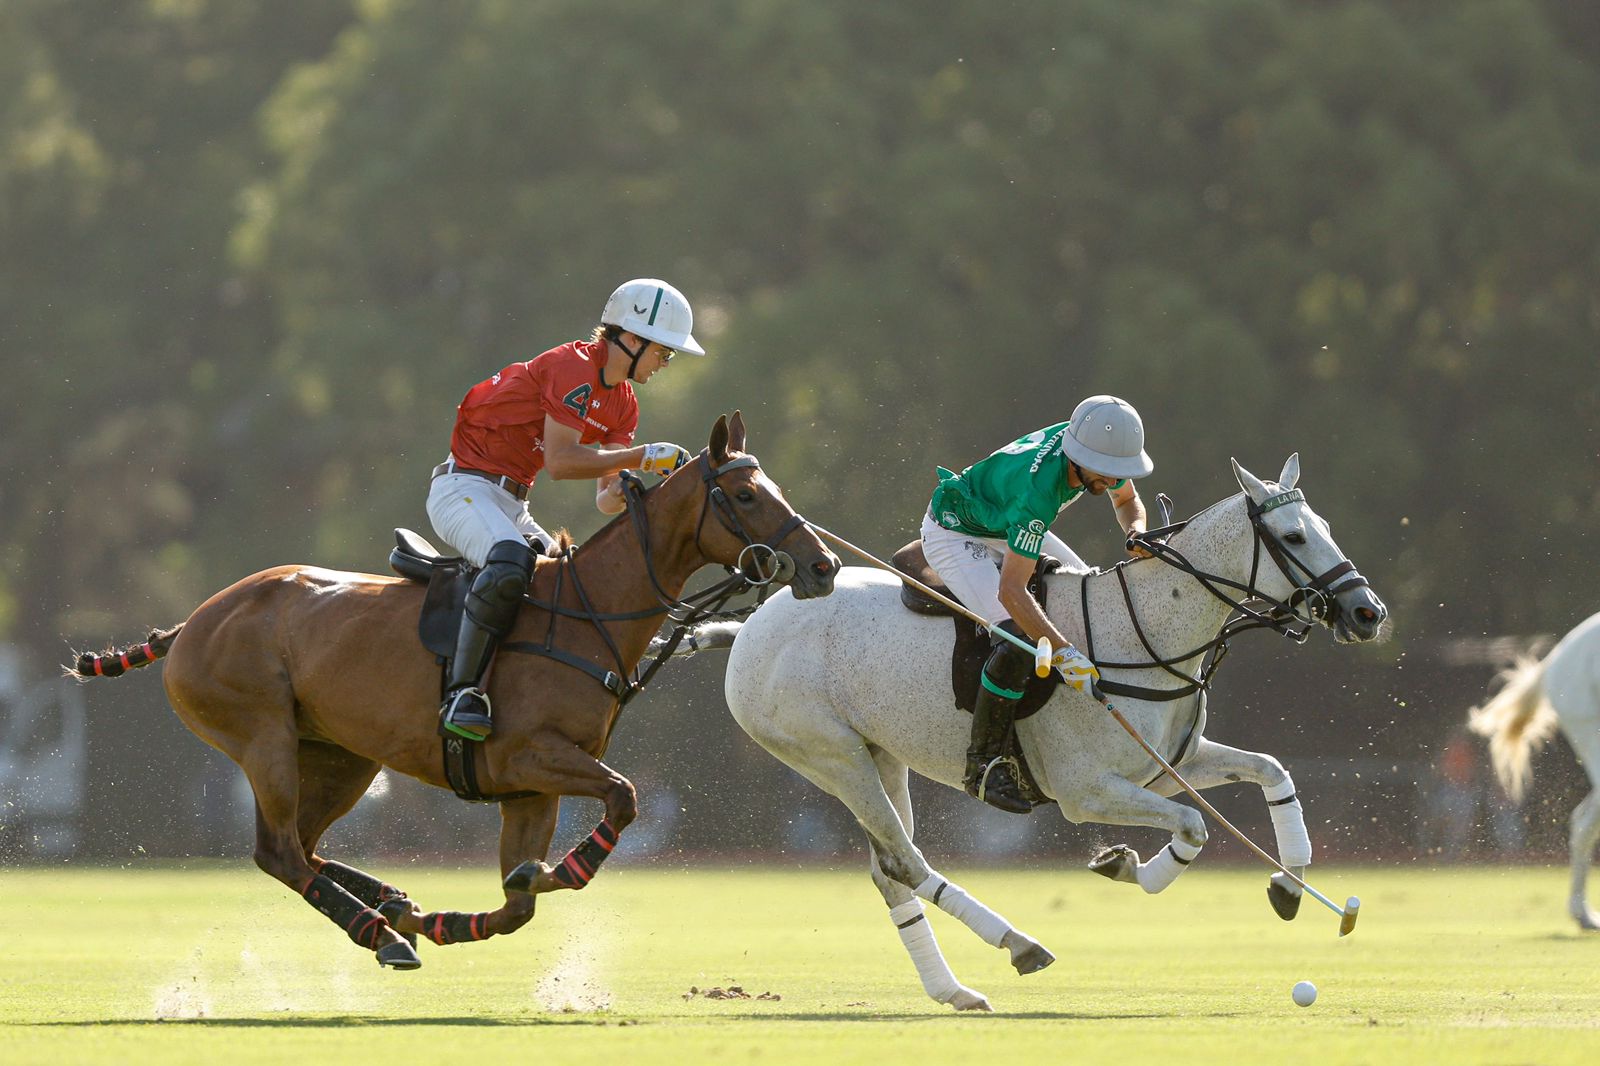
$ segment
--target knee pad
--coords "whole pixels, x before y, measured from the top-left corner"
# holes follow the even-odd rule
[[[491,547],[484,566],[475,577],[467,599],[466,609],[473,619],[491,630],[509,629],[533,571],[533,556],[525,542],[501,541]]]
[[[984,665],[983,674],[996,686],[1012,691],[1024,690],[1032,668],[1031,657],[1007,641],[1002,641],[994,647]]]

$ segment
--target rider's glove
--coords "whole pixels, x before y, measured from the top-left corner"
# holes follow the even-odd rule
[[[1100,674],[1093,662],[1070,643],[1054,651],[1050,664],[1061,674],[1064,682],[1082,692],[1091,692],[1090,686],[1099,680]]]
[[[647,445],[639,469],[644,472],[663,474],[669,474],[690,460],[690,452],[672,442],[662,442]]]

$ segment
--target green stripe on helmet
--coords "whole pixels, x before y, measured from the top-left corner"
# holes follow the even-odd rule
[[[657,314],[664,295],[664,289],[658,286],[656,295],[647,324],[654,325],[656,320]]]

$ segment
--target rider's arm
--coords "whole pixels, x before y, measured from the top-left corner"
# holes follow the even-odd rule
[[[1143,503],[1130,479],[1108,493],[1115,510],[1116,518],[1125,534],[1130,535],[1147,529],[1147,515]],[[1149,553],[1140,548],[1130,548],[1130,553],[1136,557],[1148,557]]]
[[[645,446],[623,447],[601,445],[593,448],[581,444],[581,431],[546,418],[544,437],[545,467],[554,479],[563,480],[590,478],[602,478],[624,469],[637,468],[644,460]]]
[[[1032,642],[1042,636],[1049,636],[1052,648],[1065,647],[1069,642],[1049,620],[1026,587],[1038,560],[1012,551],[1007,553],[1001,570],[998,597],[1002,606]]]

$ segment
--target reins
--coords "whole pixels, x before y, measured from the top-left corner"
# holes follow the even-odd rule
[[[719,525],[745,542],[735,566],[725,567],[730,576],[715,585],[687,596],[674,596],[664,588],[654,568],[646,495],[651,491],[634,470],[620,474],[625,504],[643,554],[646,573],[659,606],[624,612],[596,612],[579,574],[576,555],[569,546],[558,558],[555,592],[549,603],[524,594],[523,603],[546,611],[550,617],[544,642],[507,642],[500,650],[542,655],[590,674],[624,705],[642,690],[696,625],[709,621],[744,619],[763,603],[773,583],[784,574],[779,545],[806,521],[795,513],[766,541],[757,541],[744,526],[717,480],[735,469],[760,468],[757,458],[745,454],[713,468],[708,450],[701,451],[707,465],[701,479],[707,487],[695,533],[695,547],[705,556],[701,541],[707,514],[715,510]],[[673,630],[651,662],[630,680],[627,662],[605,622],[635,621],[663,615],[674,624]],[[555,631],[559,617],[581,619],[595,626],[617,668],[612,671],[555,646]],[[581,609],[563,608],[558,601],[568,574]],[[753,589],[760,590],[754,603],[741,608],[724,610],[728,600]]]
[[[1107,693],[1160,702],[1173,701],[1207,689],[1229,648],[1229,641],[1239,633],[1266,627],[1298,643],[1304,643],[1310,631],[1337,604],[1332,597],[1345,589],[1369,584],[1347,558],[1318,576],[1264,526],[1263,515],[1282,505],[1304,501],[1303,491],[1292,488],[1269,497],[1258,504],[1247,496],[1247,512],[1253,534],[1251,574],[1245,583],[1199,569],[1168,540],[1202,515],[1231,501],[1225,500],[1186,520],[1133,534],[1128,540],[1155,558],[1189,576],[1230,608],[1230,613],[1214,637],[1187,652],[1165,658],[1154,649],[1139,620],[1125,571],[1135,560],[1124,560],[1112,566],[1134,631],[1150,659],[1144,662],[1103,662],[1095,657],[1088,601],[1089,579],[1106,573],[1087,574],[1080,584],[1086,653],[1102,669],[1161,669],[1184,683],[1176,689],[1158,689],[1101,679],[1098,686]],[[1295,590],[1282,602],[1263,593],[1256,587],[1263,548]],[[1176,666],[1199,656],[1204,657],[1198,676],[1191,676]],[[1170,518],[1170,500],[1160,495],[1165,518]],[[1250,607],[1251,601],[1267,604],[1265,611]],[[1226,588],[1243,594],[1237,598],[1222,590]],[[1296,576],[1297,570],[1310,580]],[[1298,612],[1305,605],[1305,617]]]

